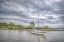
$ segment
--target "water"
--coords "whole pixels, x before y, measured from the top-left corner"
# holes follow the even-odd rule
[[[64,31],[45,31],[47,32],[41,35],[31,34],[31,31],[25,30],[0,30],[0,42],[64,42]]]

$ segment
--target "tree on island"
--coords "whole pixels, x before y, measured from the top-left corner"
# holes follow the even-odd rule
[[[34,22],[30,22],[30,26],[34,28],[35,24]]]

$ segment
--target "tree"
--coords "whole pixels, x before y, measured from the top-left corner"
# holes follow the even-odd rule
[[[45,26],[45,28],[50,28],[47,26]]]
[[[34,28],[35,24],[34,22],[30,22],[32,28],[33,26]]]

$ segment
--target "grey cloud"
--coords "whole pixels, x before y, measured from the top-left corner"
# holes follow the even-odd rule
[[[10,21],[14,20],[16,22],[22,23],[20,22],[28,24],[30,21],[33,21],[37,24],[38,22],[37,16],[39,13],[40,17],[39,22],[41,25],[44,24],[53,24],[51,25],[56,24],[60,24],[58,25],[63,24],[64,24],[63,20],[64,22],[64,14],[63,16],[64,12],[64,0],[62,0],[58,2],[55,0],[0,0],[0,7],[1,5],[0,10],[0,20],[5,21],[5,20],[8,21],[9,20]],[[13,16],[19,16],[16,18],[12,18],[12,15]],[[7,16],[8,14],[8,17],[3,17],[6,16]],[[10,15],[11,17],[9,17]],[[1,16],[2,15],[4,16]],[[18,18],[19,17],[21,18]],[[34,19],[35,20],[33,20],[33,19]]]

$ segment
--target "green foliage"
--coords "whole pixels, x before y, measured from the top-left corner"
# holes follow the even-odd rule
[[[10,23],[8,24],[4,22],[2,23],[1,21],[0,26],[0,28],[9,29],[23,29],[25,27],[21,25],[15,25],[14,23]]]
[[[52,28],[51,28],[48,26],[44,26],[40,29],[42,30],[46,30],[50,31],[54,29]]]
[[[22,25],[15,25],[14,23],[10,23],[8,24],[4,22],[0,22],[0,28],[5,29],[33,29],[34,25],[35,26],[34,22],[30,22],[31,26],[30,24],[28,27],[26,27]]]
[[[31,25],[28,27],[34,28],[35,24],[34,22],[30,22]]]
[[[45,31],[52,31],[54,29],[49,27],[49,26],[45,26],[41,27],[37,28],[39,27],[34,27],[37,29]]]
[[[0,27],[3,28],[5,27],[6,29],[8,25],[6,24],[8,23],[2,22],[4,23],[0,23]]]
[[[30,22],[30,25],[26,27],[22,25],[15,25],[14,23],[10,23],[8,24],[4,22],[0,22],[0,28],[5,29],[33,29],[35,25],[35,23],[34,22]],[[47,26],[44,26],[42,27],[37,28],[39,27],[35,27],[36,29],[45,30],[49,30],[49,31],[54,29]]]

